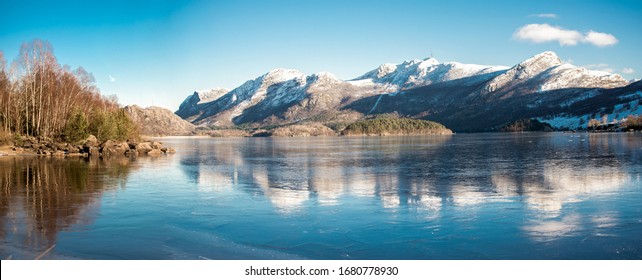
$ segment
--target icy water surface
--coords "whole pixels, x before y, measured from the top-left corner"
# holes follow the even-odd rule
[[[552,134],[479,134],[427,137],[259,138],[168,138],[160,140],[179,151],[175,155],[104,161],[98,160],[0,157],[0,259],[33,259],[51,247],[43,258],[68,259],[642,259],[642,134]]]

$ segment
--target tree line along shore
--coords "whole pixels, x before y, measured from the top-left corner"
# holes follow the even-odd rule
[[[92,75],[81,67],[74,69],[68,66],[59,64],[53,53],[53,48],[48,42],[37,39],[22,45],[16,59],[9,66],[0,50],[0,145],[3,149],[0,154],[33,154],[59,156],[105,156],[125,154],[131,155],[169,153],[174,149],[165,148],[159,143],[142,140],[137,126],[118,103],[115,96],[103,96],[95,85],[95,81]]]

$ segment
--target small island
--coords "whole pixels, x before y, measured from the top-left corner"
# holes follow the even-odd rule
[[[378,118],[366,120],[358,121],[347,126],[341,133],[341,135],[348,136],[374,136],[397,135],[439,135],[452,134],[452,131],[439,123],[425,120],[405,118]]]

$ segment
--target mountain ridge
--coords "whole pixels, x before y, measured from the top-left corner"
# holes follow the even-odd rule
[[[438,121],[443,120],[456,131],[489,131],[500,125],[493,122],[486,124],[473,118],[478,115],[493,115],[493,119],[509,122],[515,117],[525,115],[517,112],[526,111],[535,118],[546,120],[550,113],[561,114],[572,111],[574,105],[564,107],[567,101],[580,98],[591,99],[608,92],[607,89],[622,88],[634,83],[630,83],[617,74],[595,71],[565,63],[553,52],[547,51],[528,58],[512,67],[479,65],[454,62],[442,63],[431,57],[426,59],[405,61],[399,64],[386,63],[351,80],[342,80],[328,72],[306,75],[297,70],[279,68],[274,69],[227,92],[219,92],[220,96],[204,102],[192,95],[185,100],[176,114],[198,126],[255,126],[292,124],[312,120],[324,122],[351,122],[373,114],[399,113],[403,116]],[[593,104],[593,114],[605,114],[614,108],[604,108]],[[563,110],[551,110],[557,106]],[[578,128],[582,127],[578,120]]]

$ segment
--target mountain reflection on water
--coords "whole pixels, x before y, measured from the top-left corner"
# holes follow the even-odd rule
[[[642,140],[640,135],[567,134],[493,134],[489,135],[457,135],[454,141],[451,136],[422,137],[346,138],[337,143],[335,139],[316,139],[311,142],[296,139],[222,140],[217,144],[208,146],[208,151],[187,156],[182,165],[197,183],[201,192],[228,192],[239,189],[251,195],[264,195],[280,214],[309,211],[315,205],[345,207],[351,204],[353,198],[374,197],[382,209],[420,213],[425,220],[438,220],[444,207],[447,217],[437,223],[452,222],[453,211],[469,215],[481,209],[487,211],[503,211],[516,203],[525,206],[527,215],[522,212],[513,213],[523,224],[518,228],[532,240],[542,242],[576,235],[607,236],[610,228],[618,227],[620,222],[614,212],[583,213],[573,210],[578,203],[595,199],[616,200],[620,188],[629,187],[640,198],[642,151]],[[639,207],[628,211],[637,211],[637,217],[629,217],[636,221],[636,232],[641,233]],[[632,249],[636,258],[642,257],[639,238]],[[581,258],[600,258],[604,256],[572,255]],[[457,217],[464,222],[470,217]]]
[[[286,139],[266,139],[262,141],[222,139],[218,144],[209,145],[205,152],[198,148],[199,153],[184,156],[181,164],[203,192],[229,191],[239,187],[250,193],[260,193],[269,198],[276,208],[285,212],[292,211],[312,197],[320,204],[336,204],[342,195],[379,197],[384,208],[392,208],[407,205],[437,209],[445,201],[461,206],[472,205],[503,198],[520,196],[530,208],[553,215],[561,210],[564,203],[581,201],[583,195],[610,193],[633,180],[639,183],[639,174],[630,174],[620,162],[626,158],[635,159],[640,157],[641,137],[605,137],[601,135],[560,135],[562,139],[524,135],[498,136],[498,141],[480,141],[476,143],[449,143],[451,136],[441,136],[429,138],[397,138],[393,137],[346,139],[339,147],[333,138],[325,138],[314,142]]]
[[[637,259],[642,258],[642,180],[642,134],[572,134],[550,133],[545,134],[482,134],[418,137],[244,138],[167,138],[161,140],[180,151],[176,155],[114,162],[28,158],[0,158],[0,179],[3,189],[0,211],[3,244],[0,248],[0,257],[31,258],[56,243],[52,258],[158,259],[173,258],[261,259],[296,258],[336,259]]]

